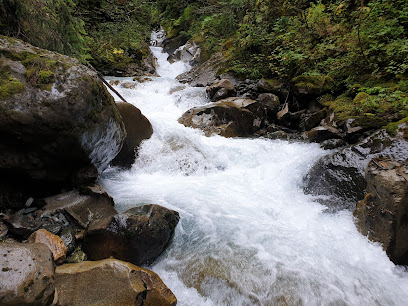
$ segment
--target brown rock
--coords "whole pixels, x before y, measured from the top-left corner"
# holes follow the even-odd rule
[[[358,202],[354,211],[354,215],[357,219],[357,226],[359,230],[363,235],[367,235],[370,240],[381,243],[387,254],[394,263],[408,265],[408,163],[398,162],[391,159],[381,157],[375,158],[369,162],[366,172],[367,188],[367,194],[364,200]]]
[[[94,262],[89,261],[73,264],[67,264],[57,267],[56,272],[56,290],[58,294],[58,305],[129,305],[160,306],[175,306],[178,300],[162,281],[158,275],[151,271],[136,266],[132,264],[114,259],[107,259]]]
[[[255,131],[259,130],[259,126],[257,118],[252,112],[247,109],[248,106],[257,101],[245,98],[231,97],[211,104],[190,109],[179,118],[178,122],[186,126],[202,129],[206,136],[217,134],[226,137],[236,137],[252,135]]]
[[[319,126],[317,127],[312,129],[308,134],[308,138],[310,142],[315,142],[319,143],[329,139],[337,139],[341,138],[340,132],[335,128],[330,126]]]
[[[32,234],[28,239],[29,243],[40,243],[44,244],[51,250],[54,260],[56,264],[61,264],[66,258],[67,251],[66,247],[64,243],[59,236],[53,234],[44,229],[40,229]]]
[[[236,91],[235,87],[231,81],[227,79],[223,79],[218,82],[206,88],[206,91],[211,101],[217,101],[228,97],[232,97],[236,96]]]
[[[52,302],[54,295],[54,266],[51,253],[47,246],[43,244],[4,243],[0,243],[0,305],[47,305]]]
[[[124,167],[130,167],[133,163],[135,159],[136,150],[142,141],[151,137],[153,130],[150,121],[142,114],[140,110],[133,105],[129,103],[119,102],[117,106],[122,117],[126,129],[127,135],[124,141],[122,148],[116,157],[112,161],[112,165]]]
[[[165,249],[173,237],[175,228],[179,220],[179,213],[157,205],[152,204],[134,208],[122,214],[92,222],[84,238],[83,249],[90,259],[97,260],[113,257],[139,265],[152,263]]]

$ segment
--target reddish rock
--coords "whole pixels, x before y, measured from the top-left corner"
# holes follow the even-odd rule
[[[54,260],[56,264],[61,264],[66,259],[67,249],[64,243],[60,237],[51,233],[44,229],[40,229],[32,234],[27,240],[31,243],[40,243],[44,244],[51,250]]]

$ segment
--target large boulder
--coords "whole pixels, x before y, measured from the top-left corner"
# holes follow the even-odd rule
[[[9,243],[1,242],[0,247],[0,305],[49,305],[53,301],[54,295],[54,265],[51,252],[45,244],[31,244]]]
[[[305,193],[306,192],[320,197],[319,201],[327,206],[329,210],[334,211],[345,209],[353,210],[357,201],[364,198],[366,185],[365,174],[365,169],[369,161],[380,154],[392,156],[398,161],[403,161],[407,158],[408,146],[408,142],[401,136],[392,137],[384,130],[380,130],[357,144],[349,146],[338,151],[328,154],[315,163],[303,179]]]
[[[405,162],[397,162],[388,158],[381,157],[371,160],[368,165],[366,170],[367,190],[367,194],[363,200],[358,202],[354,211],[354,215],[357,219],[357,227],[362,234],[367,235],[370,240],[381,243],[387,254],[394,263],[404,265],[408,265],[408,160]]]
[[[185,126],[202,129],[206,136],[217,134],[226,137],[250,136],[259,129],[262,121],[261,118],[259,118],[249,110],[247,108],[251,105],[258,102],[245,98],[231,97],[220,101],[193,108],[184,113],[177,121]]]
[[[92,262],[88,261],[80,263],[62,265],[56,268],[55,285],[58,298],[57,305],[116,305],[175,306],[178,300],[162,281],[158,275],[151,271],[136,266],[132,264],[114,259],[107,259],[100,261]]]
[[[125,139],[121,150],[118,154],[112,161],[112,165],[124,167],[130,167],[133,163],[135,159],[136,150],[142,141],[146,139],[150,138],[153,133],[153,129],[151,124],[149,120],[143,115],[139,109],[130,103],[120,102],[117,106],[122,117],[126,129],[127,135]]]
[[[124,213],[93,222],[90,225],[85,235],[83,245],[83,249],[90,259],[97,260],[113,257],[139,265],[152,263],[165,249],[170,242],[174,234],[175,228],[179,220],[179,213],[160,206],[151,204],[134,208]]]
[[[120,151],[125,134],[124,126],[113,99],[97,76],[95,72],[82,65],[75,59],[52,52],[40,49],[15,39],[0,36],[0,188],[2,192],[0,198],[0,209],[9,208],[21,208],[29,197],[41,197],[56,193],[62,188],[68,188],[86,183],[94,182],[98,175]]]

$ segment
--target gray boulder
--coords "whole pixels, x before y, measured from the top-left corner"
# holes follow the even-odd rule
[[[119,113],[112,97],[94,72],[81,64],[75,59],[35,47],[15,39],[0,36],[0,65],[2,90],[0,92],[0,133],[2,140],[0,144],[0,189],[5,191],[0,198],[0,209],[9,208],[21,208],[29,197],[40,197],[56,193],[62,188],[68,188],[94,182],[99,174],[119,152],[125,135],[124,127]]]

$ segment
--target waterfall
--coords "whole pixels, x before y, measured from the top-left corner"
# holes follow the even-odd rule
[[[158,60],[158,77],[151,77],[151,81],[138,83],[129,78],[111,78],[121,81],[115,88],[131,103],[138,107],[151,121],[154,131],[152,138],[142,143],[133,167],[126,171],[110,168],[103,175],[101,182],[114,199],[119,211],[144,204],[155,203],[178,211],[181,217],[173,242],[166,251],[150,268],[158,274],[178,298],[178,305],[408,305],[408,274],[403,267],[395,266],[388,258],[380,245],[369,241],[357,231],[350,211],[330,213],[310,195],[303,194],[301,179],[315,161],[326,153],[317,144],[261,139],[234,139],[217,136],[207,137],[200,131],[182,126],[176,121],[188,108],[209,103],[203,88],[194,88],[177,82],[174,77],[190,68],[184,62],[168,63],[160,47],[150,47]],[[125,82],[134,82],[135,88],[125,88],[120,85]]]

